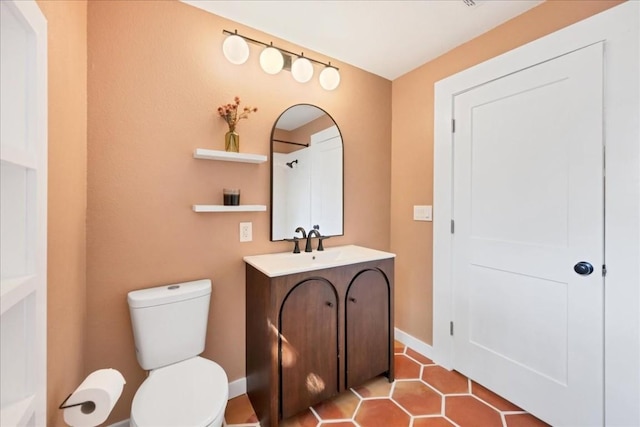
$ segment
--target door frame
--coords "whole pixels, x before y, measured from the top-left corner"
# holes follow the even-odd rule
[[[485,83],[598,42],[604,41],[604,132],[606,181],[605,186],[605,247],[607,271],[605,286],[604,326],[605,358],[604,408],[606,425],[640,425],[640,353],[640,143],[640,105],[640,40],[640,2],[629,1],[435,83],[434,112],[434,224],[433,289],[433,360],[449,369],[453,368],[453,339],[450,333],[450,323],[453,319],[453,292],[451,280],[452,256],[452,241],[451,234],[453,177],[452,136],[453,100],[455,95]]]

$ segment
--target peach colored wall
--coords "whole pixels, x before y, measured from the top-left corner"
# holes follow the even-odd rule
[[[289,131],[280,129],[276,129],[274,133],[274,139],[309,144],[310,142],[311,135],[320,131],[327,129],[335,124],[331,117],[326,114],[296,129]],[[274,152],[281,153],[288,153],[302,149],[304,146],[282,143],[276,143],[274,147]]]
[[[285,154],[300,150],[306,147],[305,146],[284,143],[280,142],[276,142],[272,144],[273,146],[273,151],[276,153],[280,153]],[[296,140],[292,135],[291,131],[276,129],[274,133],[273,138],[277,140],[284,141],[304,143],[304,142]]]
[[[326,129],[334,125],[333,120],[328,115],[324,115],[290,132],[289,138],[292,138],[291,141],[300,142],[304,142],[309,143],[312,135],[318,132]]]
[[[243,103],[260,109],[238,125],[241,152],[269,154],[271,127],[281,112],[295,103],[316,104],[331,114],[343,132],[345,155],[345,236],[332,239],[330,245],[354,243],[389,250],[389,226],[391,130],[391,81],[304,50],[309,56],[339,65],[343,83],[333,92],[324,91],[315,80],[303,85],[295,82],[287,71],[273,77],[262,72],[257,63],[259,50],[252,44],[250,60],[242,66],[232,65],[222,56],[223,27],[293,50],[303,49],[176,1],[91,1],[88,7],[88,104],[87,329],[86,363],[88,370],[109,366],[120,370],[128,381],[124,392],[107,423],[128,418],[132,396],[146,375],[136,362],[126,297],[131,290],[201,278],[212,278],[213,285],[207,345],[203,356],[219,361],[232,381],[245,376],[244,313],[245,296],[243,255],[291,250],[289,243],[269,241],[269,212],[249,213],[193,213],[191,204],[220,204],[222,187],[234,186],[242,189],[242,203],[269,205],[269,162],[260,165],[197,160],[191,155],[195,148],[223,149],[226,124],[216,113],[217,106],[231,102],[237,94]],[[239,243],[239,224],[242,220],[253,222],[253,243]]]
[[[395,321],[397,327],[427,343],[432,344],[432,248],[433,238],[431,222],[417,222],[412,220],[412,205],[433,204],[433,125],[434,83],[442,79],[618,4],[621,1],[575,1],[553,0],[546,2],[393,81],[392,120],[392,186],[391,209],[391,250],[397,254],[396,265],[396,302]]]
[[[85,377],[84,351],[86,319],[86,211],[87,145],[87,1],[38,1],[38,3],[48,22],[48,107],[49,121],[48,144],[49,154],[48,171],[48,386],[47,426],[64,425],[61,412],[56,408],[79,384]]]

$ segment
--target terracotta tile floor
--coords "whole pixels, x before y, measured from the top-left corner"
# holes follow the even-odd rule
[[[453,371],[448,371],[397,341],[394,345],[396,381],[389,383],[385,377],[376,378],[360,387],[346,391],[332,399],[317,405],[296,416],[281,422],[280,427],[444,427],[450,426],[469,427],[540,427],[548,425],[480,385]],[[225,426],[260,427],[247,395],[242,395],[229,401],[225,416]]]

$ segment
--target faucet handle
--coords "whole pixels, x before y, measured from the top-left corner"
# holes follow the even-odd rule
[[[299,244],[299,238],[294,236],[294,238],[292,239],[284,239],[289,242],[294,242],[294,248],[293,253],[300,253]]]
[[[323,240],[328,239],[332,236],[320,236],[322,237],[318,237],[319,242],[318,243],[317,251],[324,251],[323,242]]]

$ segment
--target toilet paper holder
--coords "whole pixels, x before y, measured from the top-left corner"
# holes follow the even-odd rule
[[[74,393],[70,393],[67,397],[60,405],[58,409],[62,410],[65,409],[73,407],[80,406],[87,404],[88,404],[88,408],[82,408],[84,413],[88,413],[93,411],[95,408],[95,403],[91,401],[86,401],[68,405],[65,406],[66,403],[73,394]]]

